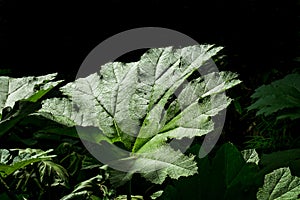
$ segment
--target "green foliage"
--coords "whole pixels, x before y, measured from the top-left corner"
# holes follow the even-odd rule
[[[284,148],[285,149],[291,147],[294,142],[290,136],[285,134],[284,130],[280,128],[276,129],[278,127],[276,126],[269,128],[269,131],[263,131],[261,130],[257,127],[254,128],[258,130],[258,135],[249,136],[249,138],[245,143],[247,147],[247,148],[251,148],[263,150],[274,151]]]
[[[210,45],[197,45],[180,49],[167,48],[151,49],[142,56],[140,61],[133,63],[109,63],[101,67],[100,72],[92,74],[85,78],[81,78],[61,88],[62,93],[70,97],[61,99],[57,98],[45,100],[39,113],[44,116],[68,126],[90,126],[100,128],[94,139],[90,137],[89,141],[94,141],[113,149],[113,143],[122,143],[126,150],[132,152],[132,157],[109,161],[115,163],[130,162],[130,170],[127,176],[121,176],[124,181],[134,173],[139,172],[148,180],[157,184],[162,184],[167,177],[177,179],[181,176],[189,176],[197,173],[197,167],[193,156],[188,156],[174,150],[167,141],[173,139],[191,138],[204,135],[214,130],[214,123],[212,118],[228,106],[231,100],[222,93],[226,90],[240,83],[236,74],[228,72],[210,73],[199,78],[194,78],[191,82],[185,83],[190,76],[210,58],[216,54],[221,48],[214,48]],[[176,101],[171,99],[175,92],[177,92]]]
[[[105,168],[96,160],[89,156],[80,154],[74,151],[74,147],[70,144],[62,143],[54,152],[59,155],[47,155],[51,150],[45,152],[37,149],[25,149],[11,150],[1,149],[0,159],[1,163],[0,168],[2,180],[2,183],[6,185],[11,198],[12,195],[15,199],[23,198],[28,199],[93,199],[109,199],[115,195],[114,191],[106,186],[108,175]],[[10,194],[9,190],[14,190],[14,194]],[[83,180],[87,178],[89,180]]]
[[[256,89],[255,93],[250,97],[257,100],[252,105],[248,107],[248,110],[252,110],[257,109],[257,115],[263,115],[268,116],[275,113],[282,111],[277,115],[277,119],[284,119],[289,118],[293,120],[300,117],[300,74],[290,74],[280,80],[275,81],[268,85],[264,85]]]
[[[61,81],[55,81],[56,73],[43,76],[18,78],[0,77],[0,137],[2,146],[12,146],[12,148],[0,147],[0,199],[64,199],[89,199],[93,200],[106,199],[179,199],[297,199],[299,195],[300,157],[299,148],[269,153],[248,149],[240,151],[231,142],[218,147],[207,157],[201,159],[197,157],[200,146],[196,143],[185,153],[170,145],[170,141],[203,136],[217,128],[212,119],[228,106],[232,100],[221,93],[240,83],[236,74],[229,72],[214,72],[198,77],[193,73],[221,49],[204,44],[180,49],[167,48],[151,49],[136,63],[109,63],[101,67],[100,72],[70,83],[56,90]],[[299,74],[292,74],[282,79],[257,89],[252,98],[256,100],[248,109],[258,110],[256,119],[261,122],[254,125],[262,132],[256,135],[258,140],[248,142],[252,146],[277,149],[278,142],[288,141],[283,139],[288,128],[287,122],[299,119]],[[81,143],[80,139],[106,147],[120,147],[130,152],[130,158],[112,161],[121,163],[125,160],[130,161],[131,167],[129,173],[112,170],[90,155]],[[137,188],[135,192],[126,194],[123,184],[128,181]],[[233,105],[237,112],[242,114],[244,109],[238,100]],[[53,91],[64,96],[48,97]],[[148,181],[134,183],[135,180],[142,181],[144,177]],[[25,148],[14,148],[20,145]]]
[[[0,69],[0,75],[2,76],[6,75],[7,77],[7,75],[11,74],[12,70],[11,72],[11,69]]]
[[[300,191],[300,179],[299,177],[295,177],[291,175],[289,168],[280,168],[275,170],[269,174],[266,175],[264,180],[264,184],[259,190],[257,193],[257,197],[259,200],[280,199],[288,199],[290,200],[299,199]]]
[[[2,76],[0,78],[0,87],[1,85],[0,94],[0,119],[1,117],[0,126],[0,137],[7,133],[11,129],[16,126],[19,122],[30,114],[35,112],[40,108],[40,104],[36,102],[40,100],[50,91],[62,81],[52,81],[56,76],[58,74],[50,74],[43,76],[35,77],[13,78]]]
[[[1,158],[0,163],[0,176],[5,177],[24,167],[33,163],[47,160],[54,156],[52,156],[44,155],[54,150],[49,150],[45,152],[44,152],[40,150],[29,149],[21,150],[16,149],[10,150],[4,149],[0,149],[0,154]],[[15,155],[15,151],[17,152],[17,156],[13,157],[11,153],[11,151],[13,151]]]
[[[158,199],[169,200],[186,199],[259,199],[297,199],[299,194],[300,179],[291,173],[290,167],[299,172],[300,168],[295,168],[295,159],[299,159],[299,149],[297,149],[260,155],[254,149],[248,149],[241,152],[232,144],[228,143],[221,146],[213,157],[209,158],[207,157],[196,160],[199,167],[199,173],[189,178],[184,178],[174,181],[165,188],[163,193]],[[196,146],[193,146],[191,152],[200,148]]]
[[[198,159],[199,173],[190,178],[183,178],[176,182],[172,185],[168,185],[164,191],[163,195],[158,199],[170,199],[174,200],[179,199],[249,199],[254,199],[256,190],[262,181],[257,176],[259,169],[255,163],[258,159],[258,156],[254,150],[249,150],[244,153],[246,160],[244,159],[242,154],[231,144],[224,144],[216,153],[215,157],[211,158],[206,157],[201,159]]]
[[[98,175],[96,176],[91,178],[80,183],[76,185],[73,191],[69,194],[61,198],[61,200],[74,200],[79,199],[77,200],[86,199],[90,199],[94,200],[98,199],[105,200],[109,200],[109,197],[113,196],[114,192],[113,191],[108,189],[105,185],[102,184],[103,179],[102,175]],[[93,191],[98,191],[99,193],[97,194]],[[99,196],[103,196],[103,198],[99,198]]]
[[[284,167],[289,167],[291,168],[293,173],[296,174],[300,172],[300,167],[297,162],[300,158],[300,149],[290,149],[288,150],[273,152],[269,154],[263,154],[261,155],[260,166],[261,166],[264,173],[269,173],[276,169]]]
[[[252,105],[248,107],[248,111],[257,110],[255,122],[253,123],[254,127],[254,133],[246,143],[249,148],[252,148],[275,151],[274,150],[299,147],[299,145],[295,139],[293,131],[297,125],[300,115],[300,75],[295,73],[296,74],[290,74],[282,79],[274,81],[268,85],[264,85],[256,89],[254,94],[250,97],[255,101]]]
[[[67,188],[68,184],[68,174],[65,169],[61,166],[53,162],[52,159],[56,155],[46,155],[54,150],[43,151],[38,149],[14,149],[8,150],[4,149],[0,149],[1,153],[1,160],[0,167],[2,183],[7,187],[8,194],[15,199],[31,197],[37,199],[43,199],[45,191],[47,187],[61,185]],[[10,188],[14,188],[14,194],[11,195]],[[7,181],[8,184],[4,183]]]
[[[56,74],[51,74],[43,76],[33,77],[33,76],[21,78],[12,78],[5,76],[1,76],[0,79],[1,90],[0,93],[0,109],[2,114],[2,109],[9,106],[10,107],[14,107],[15,102],[26,99],[32,102],[36,102],[39,99],[47,92],[52,88],[61,82],[62,81],[53,81],[55,78],[57,74],[55,73]]]

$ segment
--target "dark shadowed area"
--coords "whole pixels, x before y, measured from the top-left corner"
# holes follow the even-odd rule
[[[297,20],[296,1],[263,1],[251,0],[241,1],[233,0],[229,1],[219,0],[197,2],[199,1],[159,1],[155,0],[144,2],[134,1],[126,2],[118,0],[98,2],[94,1],[37,1],[1,0],[0,5],[0,69],[12,69],[11,76],[46,74],[52,72],[58,72],[69,78],[73,77],[83,60],[94,47],[110,36],[129,29],[148,26],[163,27],[179,31],[191,37],[201,43],[210,43],[225,46],[224,52],[228,57],[228,70],[239,72],[243,77],[252,76],[263,71],[267,71],[274,68],[281,70],[293,68],[293,60],[296,56],[297,35],[296,26]],[[140,54],[132,53],[125,59],[138,58]]]

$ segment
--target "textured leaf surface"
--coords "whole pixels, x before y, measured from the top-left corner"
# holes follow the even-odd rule
[[[257,197],[259,200],[288,199],[290,200],[299,199],[300,191],[300,178],[291,175],[289,168],[279,168],[270,173],[265,176],[264,184],[263,187],[261,187],[257,193]]]
[[[182,154],[179,150],[177,151],[173,150],[170,146],[162,146],[146,153],[141,153],[137,154],[138,158],[133,169],[138,170],[146,179],[150,180],[154,183],[158,184],[162,184],[165,179],[168,175],[173,179],[177,179],[181,176],[189,176],[197,173],[197,166],[194,161],[194,156],[188,157]]]
[[[35,101],[41,97],[45,92],[46,91],[60,83],[62,81],[58,81],[52,82],[52,80],[56,77],[56,73],[52,74],[51,74],[43,76],[34,77],[32,76],[20,78],[14,78],[3,76],[0,77],[0,113],[2,113],[2,109],[9,106],[9,107],[13,107],[15,103],[16,102],[23,99],[27,99],[30,98],[30,100],[34,102]]]
[[[85,78],[81,78],[61,88],[62,92],[70,98],[44,100],[40,114],[66,125],[70,126],[97,127],[104,140],[109,143],[120,142],[132,153],[130,158],[124,158],[124,162],[130,163],[130,172],[141,172],[145,177],[155,183],[162,183],[167,176],[176,179],[181,176],[188,176],[196,173],[197,169],[192,157],[185,156],[181,152],[173,150],[166,141],[173,139],[191,138],[204,135],[212,131],[214,127],[212,117],[227,107],[231,100],[222,92],[240,83],[236,74],[228,72],[213,72],[187,83],[187,78],[222,48],[212,48],[212,45],[197,45],[180,49],[166,48],[151,49],[141,57],[140,61],[126,64],[117,62],[104,64],[99,73],[92,74]],[[119,159],[111,162],[121,162],[123,158]]]

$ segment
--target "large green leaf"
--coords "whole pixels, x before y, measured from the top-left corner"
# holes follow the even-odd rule
[[[259,184],[259,181],[256,176],[259,170],[258,166],[253,163],[245,161],[241,154],[235,146],[229,143],[226,143],[217,151],[215,156],[211,160],[207,157],[198,160],[198,174],[188,178],[182,178],[168,185],[159,199],[167,200],[168,199],[173,200],[188,199],[192,200],[205,199],[254,199],[256,190]]]
[[[180,49],[166,48],[151,49],[142,56],[140,61],[132,63],[108,63],[102,66],[100,72],[92,74],[85,78],[81,78],[61,88],[62,92],[69,97],[60,99],[58,98],[45,100],[39,114],[68,126],[99,127],[99,132],[87,136],[79,131],[79,135],[86,138],[90,137],[89,142],[93,140],[100,142],[102,146],[114,149],[113,143],[122,143],[124,147],[131,155],[130,157],[117,156],[115,160],[111,159],[110,163],[122,163],[122,161],[129,163],[129,173],[141,172],[146,178],[155,183],[162,183],[166,177],[177,178],[181,176],[188,176],[196,173],[197,169],[192,157],[185,156],[180,152],[172,149],[168,141],[174,139],[191,138],[204,135],[214,130],[214,123],[212,118],[228,106],[230,100],[223,92],[241,82],[236,79],[237,75],[229,72],[213,72],[199,78],[195,78],[190,82],[186,82],[188,78],[222,48],[214,48],[210,45],[197,45]],[[100,140],[95,138],[101,134]],[[103,152],[100,148],[98,152]]]
[[[291,175],[289,168],[279,168],[270,173],[265,176],[264,184],[259,190],[257,193],[257,199],[261,200],[286,199],[290,200],[299,199],[300,191],[300,178]]]

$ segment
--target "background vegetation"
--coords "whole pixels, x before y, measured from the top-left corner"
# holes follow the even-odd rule
[[[198,2],[194,1],[174,2],[169,1],[127,2],[117,0],[98,3],[91,1],[86,3],[80,2],[59,1],[45,2],[33,1],[1,0],[0,6],[0,75],[15,77],[43,75],[58,72],[59,78],[72,82],[81,63],[91,49],[107,38],[126,29],[147,26],[155,26],[169,28],[179,31],[195,39],[200,43],[211,43],[224,47],[222,59],[214,58],[219,70],[237,72],[242,83],[229,91],[227,95],[234,99],[227,111],[226,122],[219,142],[207,160],[197,160],[199,170],[212,170],[211,174],[221,170],[227,159],[239,164],[240,169],[231,168],[230,172],[225,171],[210,180],[213,183],[225,180],[228,173],[238,174],[242,168],[246,178],[222,182],[217,186],[219,192],[192,193],[199,190],[196,186],[207,187],[205,191],[213,190],[207,182],[201,183],[208,177],[195,176],[186,179],[168,180],[163,185],[155,185],[145,181],[138,175],[134,175],[130,191],[135,199],[148,198],[154,193],[163,190],[162,199],[207,198],[231,199],[248,194],[249,199],[264,199],[263,195],[257,197],[257,192],[262,186],[268,173],[287,173],[297,181],[299,174],[299,115],[299,57],[300,48],[299,1],[225,1],[221,0]],[[0,199],[16,199],[20,198],[37,199],[81,199],[85,198],[98,199],[126,198],[129,190],[127,186],[114,188],[109,180],[110,173],[107,168],[92,157],[85,149],[72,130],[63,128],[63,135],[40,131],[46,122],[48,127],[61,127],[53,122],[38,121],[27,118],[9,133],[0,138],[1,151],[0,155],[1,163],[11,165],[7,172],[1,168],[1,183]],[[144,51],[140,50],[120,57],[120,61],[136,61]],[[255,160],[247,161],[245,149],[255,149]],[[47,93],[48,97],[57,95],[57,91]],[[280,87],[265,86],[259,89],[263,85],[275,84]],[[236,183],[242,184],[242,191],[237,188]],[[198,146],[194,146],[190,151],[195,153]],[[270,90],[276,101],[269,98]],[[212,198],[211,194],[220,195]],[[258,177],[255,182],[253,177]]]

